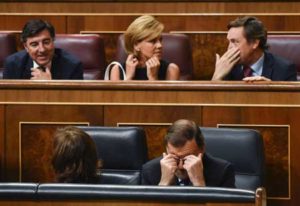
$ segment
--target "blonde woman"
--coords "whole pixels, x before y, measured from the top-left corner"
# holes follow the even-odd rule
[[[126,63],[122,63],[126,73],[127,80],[178,80],[180,75],[180,71],[178,66],[176,64],[167,62],[165,60],[161,59],[162,55],[162,38],[161,34],[165,26],[154,18],[154,17],[146,15],[139,17],[132,22],[127,29],[124,35],[125,48],[128,55]],[[124,77],[120,71],[119,66],[115,65],[112,69],[110,75],[110,80],[122,80]]]

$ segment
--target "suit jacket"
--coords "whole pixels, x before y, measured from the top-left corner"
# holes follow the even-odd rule
[[[276,56],[268,52],[265,52],[262,74],[261,76],[263,76],[272,80],[273,81],[297,81],[297,73],[295,64],[292,63],[285,59],[278,56]],[[225,79],[228,80],[241,80],[244,78],[243,75],[242,66],[240,65],[236,65],[227,76]]]
[[[206,153],[203,156],[204,178],[205,178],[206,186],[219,187],[226,187],[235,188],[235,175],[233,165],[227,161],[217,158],[213,157]],[[143,165],[142,172],[142,185],[158,185],[160,181],[161,177],[161,170],[160,161],[163,157],[159,157],[150,161]]]
[[[83,70],[81,62],[73,56],[65,51],[61,49],[56,48],[54,54],[52,61],[52,65],[51,69],[52,79],[83,79]],[[31,69],[33,66],[33,61],[26,50],[23,50],[13,54],[6,58],[4,64],[3,79],[31,79]]]

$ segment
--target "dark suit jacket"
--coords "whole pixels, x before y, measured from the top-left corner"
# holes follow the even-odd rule
[[[263,76],[272,80],[273,81],[297,81],[297,73],[295,65],[287,60],[278,56],[276,56],[268,52],[265,52],[262,75],[260,76]],[[228,80],[241,80],[245,77],[243,77],[243,73],[241,65],[236,65],[227,76],[225,79]]]
[[[73,56],[65,51],[61,49],[56,48],[55,53],[52,60],[52,67],[51,69],[52,79],[83,79],[83,70],[81,62]],[[30,70],[33,66],[33,61],[25,49],[21,51],[7,57],[4,63],[3,79],[31,79],[31,70]]]
[[[206,186],[219,187],[226,187],[235,188],[235,175],[233,165],[227,161],[217,158],[213,157],[205,152],[203,159],[204,175]],[[163,157],[159,157],[150,161],[143,165],[142,172],[142,185],[158,185],[160,181],[161,176],[161,172],[160,161]]]

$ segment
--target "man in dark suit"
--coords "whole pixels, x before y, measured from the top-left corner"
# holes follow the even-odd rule
[[[228,24],[228,31],[227,38],[229,42],[228,49],[222,57],[216,54],[216,65],[214,74],[211,80],[242,80],[250,82],[255,81],[297,81],[297,72],[294,64],[282,58],[267,52],[268,45],[267,44],[267,32],[261,21],[254,17],[241,17],[243,18],[238,18]]]
[[[235,187],[235,176],[232,164],[224,160],[213,157],[205,152],[204,138],[198,126],[193,121],[181,119],[177,121],[169,128],[166,136],[165,137],[166,153],[163,153],[163,157],[157,158],[146,163],[142,169],[142,184],[147,185],[160,185],[164,186],[173,185],[178,185],[182,186],[186,185],[203,187],[203,186],[226,187]]]
[[[54,27],[48,22],[41,20],[29,20],[24,27],[21,36],[21,40],[24,46],[25,50],[16,53],[10,56],[5,59],[3,77],[5,79],[29,79],[38,80],[45,79],[43,80],[60,79],[83,79],[83,71],[81,62],[72,55],[61,49],[55,49],[54,45],[55,33]]]

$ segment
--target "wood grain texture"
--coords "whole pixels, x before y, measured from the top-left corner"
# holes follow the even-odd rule
[[[42,159],[39,160],[40,165],[35,164],[35,158],[42,157],[45,155],[51,156],[51,147],[44,138],[49,139],[55,128],[59,126],[84,124],[93,125],[103,125],[103,111],[101,106],[64,106],[36,105],[32,107],[29,105],[10,105],[6,107],[5,135],[7,139],[5,142],[5,155],[6,159],[5,172],[5,181],[19,181],[19,174],[22,163],[26,170],[23,180],[26,181],[30,181],[37,180],[42,182],[48,180],[52,177],[51,174],[46,176],[39,175],[39,171],[42,174],[47,174],[45,167],[49,168],[51,171],[51,166],[48,159],[43,163]],[[20,166],[19,158],[21,155],[29,165],[25,165],[22,161]],[[33,168],[29,168],[34,165],[40,169],[34,172]],[[45,152],[40,146],[45,146]],[[36,126],[36,128],[29,127],[28,125]],[[23,146],[27,141],[29,145]],[[26,180],[26,174],[31,175],[29,176]],[[27,160],[25,157],[30,153]],[[31,169],[27,171],[26,167]],[[27,124],[27,128],[23,126]],[[21,142],[18,140],[20,136]],[[36,179],[40,176],[40,180]]]
[[[90,1],[86,2],[76,2],[72,1],[72,3],[64,2],[53,2],[49,1],[39,2],[0,2],[0,12],[5,13],[33,13],[37,12],[58,13],[163,13],[236,13],[281,13],[285,12],[292,13],[299,12],[300,8],[300,2],[294,1],[290,2],[286,1],[239,1],[241,2],[236,1],[232,2],[224,1],[211,2],[207,1],[179,2],[118,2],[94,2]]]
[[[163,142],[164,137],[166,133],[167,128],[175,121],[179,119],[190,119],[201,125],[201,107],[180,107],[172,106],[174,107],[154,106],[138,106],[134,107],[130,106],[104,106],[105,126],[138,126],[143,127],[146,133],[147,137],[148,153],[149,159],[161,156],[165,149]]]
[[[5,110],[1,112],[4,117],[2,132],[4,136],[0,137],[0,141],[4,142],[4,154],[5,165],[2,169],[5,181],[18,181],[20,168],[19,149],[19,135],[21,139],[22,176],[31,181],[50,181],[51,175],[49,161],[51,140],[50,139],[53,129],[57,124],[87,122],[91,125],[118,126],[131,125],[144,127],[146,131],[150,159],[159,156],[164,149],[161,143],[166,127],[178,119],[185,118],[195,120],[199,125],[216,127],[220,124],[257,128],[262,132],[266,146],[268,177],[267,189],[272,205],[294,205],[300,201],[300,185],[299,142],[300,88],[299,82],[264,82],[249,84],[242,82],[208,82],[204,81],[168,82],[145,82],[141,81],[123,82],[91,81],[51,81],[47,82],[17,81],[0,81],[0,104]],[[34,174],[34,170],[41,171],[41,176]]]

